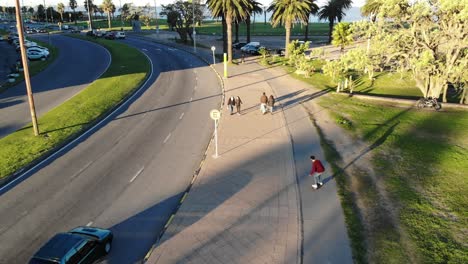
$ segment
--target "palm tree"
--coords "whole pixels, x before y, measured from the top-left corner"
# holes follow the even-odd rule
[[[255,17],[255,14],[261,14],[263,13],[262,4],[254,0],[250,0],[251,4],[250,6],[246,7],[247,13],[248,11],[248,15],[246,18],[246,23],[247,39],[247,43],[250,42],[251,36],[250,25],[251,27],[251,20],[250,20],[252,13]]]
[[[342,12],[338,12],[340,15],[337,16],[338,22],[342,22],[341,21],[345,14],[344,11],[350,8],[352,4],[352,0],[336,0],[337,4],[337,8]]]
[[[364,6],[361,7],[361,14],[364,16],[368,16],[372,22],[375,22],[377,13],[382,5],[382,2],[378,0],[367,0]]]
[[[77,8],[77,4],[76,0],[69,0],[69,6],[73,11],[73,15],[75,23],[75,25],[77,24],[75,10]]]
[[[273,27],[283,24],[285,28],[286,32],[285,45],[285,55],[286,59],[289,56],[287,47],[290,41],[291,29],[293,22],[298,20],[304,23],[307,21],[310,10],[311,3],[310,0],[274,0],[272,4],[269,6],[268,11],[274,11],[271,18]]]
[[[62,3],[58,3],[57,7],[57,11],[59,12],[61,17],[61,21],[63,21],[63,15],[65,8],[64,4]]]
[[[344,50],[345,46],[351,44],[353,40],[350,27],[350,23],[349,23],[342,22],[338,23],[334,29],[332,34],[333,36],[332,44],[336,46],[340,46],[340,52],[342,53]]]
[[[250,4],[248,0],[208,0],[207,3],[208,7],[211,11],[213,16],[219,17],[220,14],[223,14],[226,21],[227,30],[227,44],[228,62],[231,63],[232,61],[232,24],[233,20],[237,17],[244,17],[248,15],[248,14],[244,8],[245,6],[249,6]]]
[[[102,10],[107,13],[108,21],[108,27],[110,30],[111,26],[111,14],[113,11],[114,6],[112,0],[104,0],[101,6]]]
[[[305,29],[305,41],[308,41],[309,23],[310,14],[311,15],[316,15],[318,13],[319,9],[319,8],[315,2],[313,1],[315,0],[311,0],[310,7],[310,11],[308,17],[307,16],[307,21]]]
[[[341,20],[341,18],[345,15],[342,9],[339,8],[339,0],[329,0],[326,5],[323,6],[318,13],[320,21],[321,20],[328,20],[329,22],[329,37],[328,42],[330,43],[332,39],[332,34],[335,21],[336,20]]]
[[[92,17],[91,15],[94,10],[94,5],[92,1],[93,0],[84,0],[84,5],[86,12],[87,10],[88,15],[89,25],[90,29],[93,29],[93,22]]]

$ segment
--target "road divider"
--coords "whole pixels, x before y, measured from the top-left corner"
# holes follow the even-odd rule
[[[34,137],[30,124],[0,140],[0,185],[3,185],[14,179],[26,169],[39,162],[84,132],[105,117],[143,84],[150,72],[150,63],[147,57],[136,49],[119,42],[101,39],[95,39],[75,35],[74,37],[94,42],[103,46],[111,53],[112,61],[106,72],[81,92],[59,106],[46,113],[38,119],[40,136]]]

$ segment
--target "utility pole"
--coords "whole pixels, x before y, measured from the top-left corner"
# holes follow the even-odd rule
[[[46,28],[48,26],[48,22],[47,11],[45,0],[43,1],[44,3],[44,9],[46,24]]]
[[[196,52],[196,38],[195,21],[195,0],[192,0],[192,8],[193,6],[192,10],[193,28],[193,40],[194,48],[194,52]]]
[[[92,26],[91,13],[90,15],[91,11],[91,7],[89,1],[90,0],[87,0],[88,18],[89,19],[88,22],[89,20],[88,25],[89,23],[88,28],[90,30],[92,30]]]
[[[27,92],[30,110],[33,125],[34,135],[37,136],[39,135],[39,131],[35,109],[34,101],[29,74],[28,61],[26,54],[25,46],[24,41],[24,36],[23,23],[22,18],[20,14],[20,7],[19,0],[15,0],[16,10],[17,30],[19,39],[21,56],[24,72],[24,77],[26,85]]]
[[[156,0],[154,0],[155,10],[155,18],[156,30],[156,34],[159,35],[159,29],[158,18],[158,14]]]

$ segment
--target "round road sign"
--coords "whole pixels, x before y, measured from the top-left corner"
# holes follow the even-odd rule
[[[220,118],[220,116],[221,114],[219,110],[214,109],[210,111],[210,117],[214,120],[219,120]]]

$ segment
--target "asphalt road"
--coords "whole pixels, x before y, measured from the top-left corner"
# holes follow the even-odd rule
[[[43,71],[31,78],[32,90],[33,90],[36,109],[38,117],[67,100],[86,87],[106,70],[110,63],[110,55],[106,49],[96,44],[89,42],[58,35],[51,35],[50,40],[52,45],[56,46],[59,50],[59,54],[55,61],[51,64]],[[25,83],[23,82],[0,93],[0,138],[5,136],[31,122],[29,106],[26,94],[26,90]],[[33,37],[48,42],[47,35],[36,35]]]
[[[62,152],[54,160],[46,162],[23,177],[20,182],[0,192],[0,263],[23,263],[47,240],[56,232],[68,230],[74,227],[87,224],[111,229],[114,233],[113,248],[104,263],[134,263],[143,259],[160,232],[191,180],[193,173],[198,167],[213,131],[213,123],[209,116],[209,110],[220,107],[221,93],[218,78],[211,69],[194,56],[181,51],[141,40],[131,38],[124,41],[138,48],[148,55],[153,64],[152,76],[141,90],[127,103],[96,129]]]

